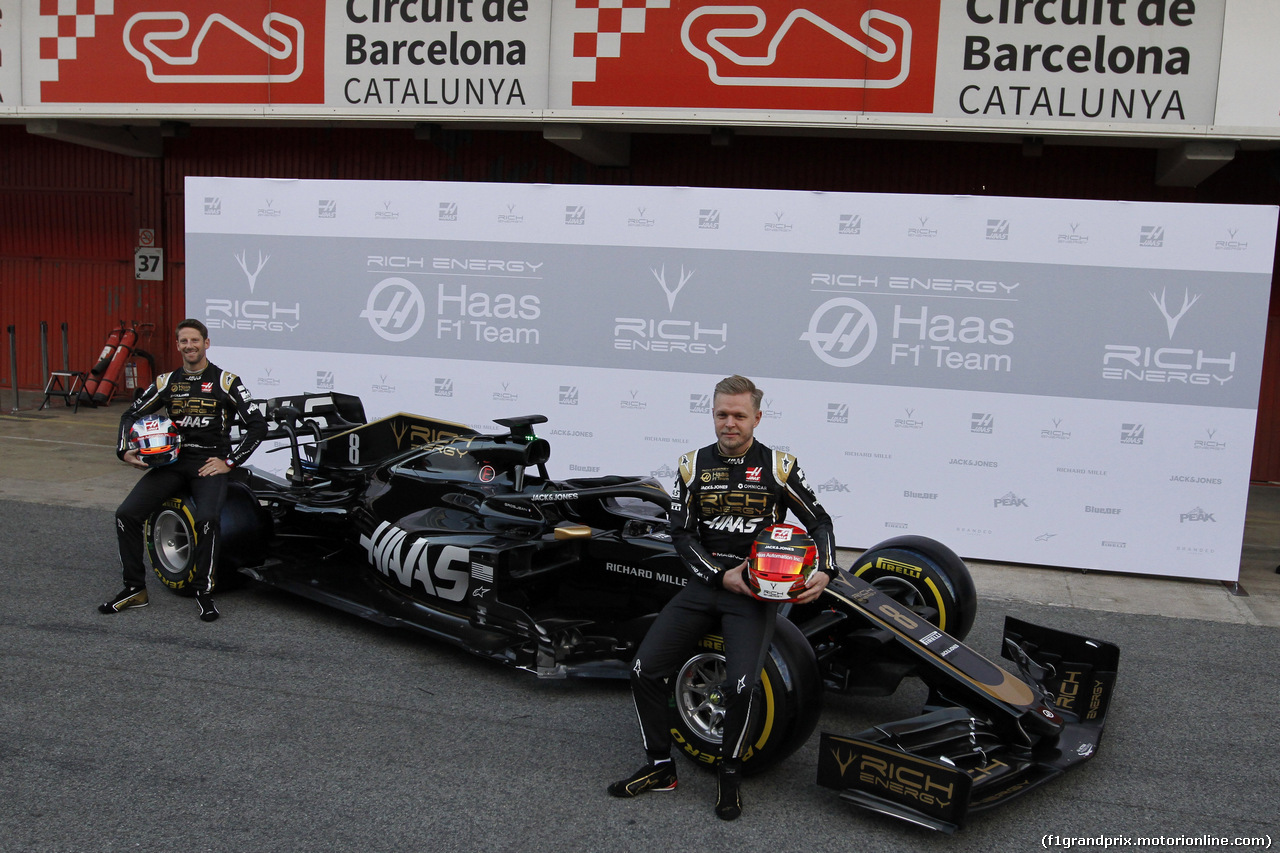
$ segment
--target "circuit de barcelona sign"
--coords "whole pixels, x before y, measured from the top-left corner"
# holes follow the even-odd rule
[[[207,322],[220,365],[238,371],[256,396],[334,390],[361,396],[371,417],[406,410],[490,430],[492,418],[545,413],[553,477],[651,473],[667,481],[679,452],[710,440],[711,386],[730,372],[752,375],[765,390],[760,440],[796,453],[835,518],[840,544],[861,548],[899,532],[932,535],[969,557],[1162,575],[1234,580],[1238,572],[1277,220],[1275,207],[673,188],[191,178],[186,185],[187,312]],[[259,464],[273,465],[283,454],[259,454]]]

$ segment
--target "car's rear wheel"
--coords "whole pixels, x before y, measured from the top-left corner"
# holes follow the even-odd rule
[[[923,536],[908,535],[891,538],[873,546],[858,559],[851,573],[893,598],[956,639],[963,640],[972,628],[977,608],[976,590],[967,565],[950,549],[941,543]]]
[[[757,708],[749,725],[748,744],[743,756],[743,773],[757,773],[776,765],[804,744],[812,733],[821,710],[822,684],[812,647],[796,627],[785,618],[779,618],[772,643],[761,674]],[[725,675],[723,639],[717,635],[706,635],[673,677],[674,707],[671,736],[679,748],[691,761],[710,767],[719,764],[724,710],[720,695]]]

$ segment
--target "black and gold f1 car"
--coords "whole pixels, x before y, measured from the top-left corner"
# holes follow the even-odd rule
[[[503,430],[488,435],[455,423],[402,413],[367,423],[359,398],[333,393],[276,398],[262,404],[290,464],[282,478],[251,467],[236,473],[222,518],[223,556],[240,574],[384,625],[404,627],[539,677],[626,677],[633,654],[663,604],[687,582],[667,531],[668,494],[653,478],[613,476],[552,480],[546,472],[551,446],[534,431],[547,418],[537,415],[495,421]],[[965,563],[941,543],[919,536],[900,536],[875,545],[835,579],[817,603],[785,606],[761,678],[763,712],[754,720],[744,771],[765,771],[808,741],[818,720],[824,690],[887,696],[909,675],[922,679],[930,689],[922,714],[847,736],[822,733],[817,781],[855,805],[949,832],[970,814],[1002,803],[1089,759],[1097,749],[1113,689],[1119,649],[1108,643],[1007,619],[1002,651],[1014,670],[1003,669],[962,644],[975,616],[976,594]],[[708,634],[673,679],[672,736],[691,761],[715,764],[723,714],[716,697],[724,672],[719,637]],[[190,498],[174,498],[150,518],[145,532],[154,571],[176,593],[190,592],[195,535]]]

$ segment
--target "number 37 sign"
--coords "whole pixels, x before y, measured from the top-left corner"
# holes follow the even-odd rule
[[[138,247],[135,251],[135,280],[163,280],[163,249],[156,247]]]

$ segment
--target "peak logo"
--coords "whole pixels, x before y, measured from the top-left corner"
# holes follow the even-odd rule
[[[269,4],[237,4],[217,11],[191,8],[200,4],[146,0],[117,0],[113,2],[41,3],[32,30],[57,34],[40,38],[35,66],[41,103],[319,104],[324,101],[325,4],[307,0],[274,0]]]
[[[699,0],[644,0],[626,3],[624,10],[603,10],[574,18],[571,103],[575,106],[672,107],[860,112],[931,112],[933,105],[940,0],[808,0],[803,4],[748,3],[731,5]]]

